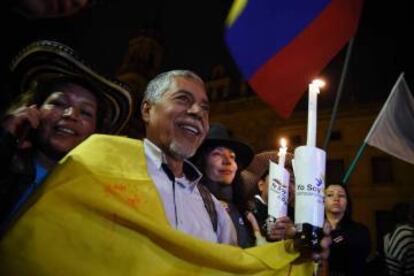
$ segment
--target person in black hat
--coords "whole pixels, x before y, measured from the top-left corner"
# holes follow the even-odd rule
[[[132,112],[132,100],[129,90],[119,82],[107,79],[101,76],[83,62],[71,48],[54,41],[37,41],[25,48],[13,61],[11,67],[15,92],[22,93],[17,103],[8,110],[1,121],[0,136],[0,149],[1,153],[0,164],[0,230],[4,230],[11,220],[16,217],[23,204],[40,185],[47,174],[63,156],[93,133],[119,133],[127,122]]]
[[[237,231],[238,245],[244,248],[249,247],[254,245],[254,236],[250,225],[243,214],[247,211],[246,200],[244,193],[244,187],[240,177],[240,171],[248,166],[254,155],[253,150],[246,144],[231,137],[227,129],[220,123],[211,124],[209,132],[206,138],[193,159],[203,174],[203,178],[201,181],[216,198],[220,200],[230,215]]]

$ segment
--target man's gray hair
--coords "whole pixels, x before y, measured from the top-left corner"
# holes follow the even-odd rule
[[[171,87],[174,77],[180,77],[192,79],[199,81],[203,86],[205,85],[203,80],[199,76],[193,72],[189,70],[171,70],[173,71],[168,71],[160,74],[150,81],[145,91],[143,100],[151,103],[155,103],[160,100],[164,93]]]

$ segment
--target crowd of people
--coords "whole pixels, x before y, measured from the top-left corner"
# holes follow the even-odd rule
[[[43,40],[30,44],[14,58],[10,68],[11,84],[17,100],[2,114],[0,133],[0,271],[12,276],[29,271],[35,274],[80,274],[100,266],[107,268],[113,264],[105,259],[112,254],[129,259],[125,264],[136,263],[122,272],[138,272],[150,256],[166,254],[204,268],[205,272],[214,271],[222,264],[212,255],[219,252],[202,251],[205,245],[189,237],[215,244],[225,244],[242,249],[236,253],[227,247],[214,248],[223,254],[232,253],[237,264],[224,266],[227,273],[240,273],[242,268],[258,274],[278,270],[299,275],[312,270],[311,261],[328,262],[329,275],[367,275],[367,259],[371,250],[371,240],[368,228],[352,219],[351,199],[346,187],[336,183],[327,183],[325,190],[325,232],[320,244],[321,250],[309,253],[298,241],[294,223],[295,179],[292,164],[293,154],[288,153],[286,167],[290,173],[288,209],[287,214],[275,220],[268,215],[269,161],[276,162],[277,153],[271,150],[255,154],[250,146],[234,137],[225,125],[209,122],[210,107],[204,81],[194,72],[187,70],[174,70],[162,73],[148,83],[141,103],[136,103],[128,86],[116,80],[104,77],[80,59],[74,50],[59,42]],[[384,256],[387,272],[391,275],[414,275],[414,269],[414,206],[404,205],[403,212],[395,212],[397,220],[393,231],[384,237]],[[41,5],[15,6],[16,10],[29,17],[68,16],[86,7],[88,1],[75,1],[61,9]],[[120,136],[138,105],[145,128],[145,138],[141,141]],[[54,246],[73,258],[63,258],[47,251]],[[76,265],[75,257],[86,256],[88,264],[81,268]],[[132,251],[116,252],[116,242]],[[182,233],[197,249],[187,248]],[[169,265],[164,272],[184,271]],[[137,260],[135,250],[139,250],[144,258]],[[110,267],[116,272],[123,263]],[[268,257],[268,245],[274,256]]]
[[[140,106],[146,133],[145,139],[136,146],[142,149],[142,155],[132,149],[121,156],[124,161],[118,162],[107,152],[118,153],[116,145],[127,147],[131,139],[120,136],[106,135],[120,133],[130,117],[134,102],[127,87],[119,82],[105,78],[84,63],[73,49],[54,41],[35,41],[18,54],[11,67],[15,89],[21,94],[17,102],[4,113],[1,128],[2,167],[1,192],[1,223],[2,237],[0,253],[2,257],[1,269],[8,274],[18,271],[16,264],[22,262],[29,267],[35,263],[40,272],[44,269],[37,258],[41,258],[50,265],[52,258],[42,258],[42,253],[33,255],[25,252],[11,262],[9,257],[17,250],[16,242],[20,244],[24,235],[24,249],[39,243],[37,235],[29,235],[27,231],[53,237],[53,229],[59,224],[62,228],[53,240],[58,245],[60,239],[71,240],[64,232],[70,230],[80,245],[88,239],[71,228],[69,211],[62,208],[65,198],[51,205],[54,211],[34,211],[57,190],[57,186],[49,192],[47,184],[75,188],[74,180],[93,173],[95,168],[108,167],[108,161],[114,167],[121,166],[111,177],[121,178],[125,175],[120,168],[139,156],[136,170],[144,171],[162,207],[162,212],[155,217],[167,220],[168,227],[209,242],[233,245],[245,248],[255,246],[251,223],[245,216],[248,211],[245,194],[240,193],[243,189],[240,172],[248,166],[253,157],[253,151],[247,144],[231,139],[223,125],[209,125],[209,102],[203,80],[193,72],[186,70],[174,70],[160,74],[149,83]],[[269,228],[269,236],[275,240],[285,239],[285,224],[277,222]],[[282,254],[300,254],[301,247],[283,243],[274,249]],[[329,240],[327,235],[321,242],[323,250],[310,256],[301,256],[307,260],[326,258]],[[89,173],[82,172],[64,164],[80,158],[86,160],[82,165]],[[91,180],[82,183],[83,188],[93,194]],[[91,144],[95,147],[104,147],[95,151],[81,150]],[[116,186],[105,187],[110,194],[122,188]],[[57,182],[53,180],[61,173],[70,175]],[[133,206],[138,199],[127,197],[127,204]],[[70,156],[80,149],[82,157]],[[284,262],[288,264],[294,260],[287,258]]]

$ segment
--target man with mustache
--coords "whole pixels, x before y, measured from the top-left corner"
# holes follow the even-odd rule
[[[230,219],[225,210],[216,199],[210,196],[217,215],[217,226],[212,225],[215,221],[211,219],[203,198],[203,188],[197,184],[203,175],[187,159],[194,155],[206,136],[209,128],[209,104],[204,83],[199,77],[190,71],[178,70],[164,73],[158,76],[150,82],[146,90],[141,107],[141,111],[146,130],[146,138],[144,144],[148,172],[159,192],[170,224],[175,228],[202,239],[222,243],[236,244],[236,235]]]

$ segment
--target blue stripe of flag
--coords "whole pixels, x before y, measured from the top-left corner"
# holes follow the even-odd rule
[[[311,23],[324,9],[332,0],[249,0],[241,15],[227,31],[226,38],[234,59],[239,62],[239,66],[246,79],[250,79],[255,72],[274,55],[287,45]],[[317,45],[309,45],[309,47],[317,47]]]

